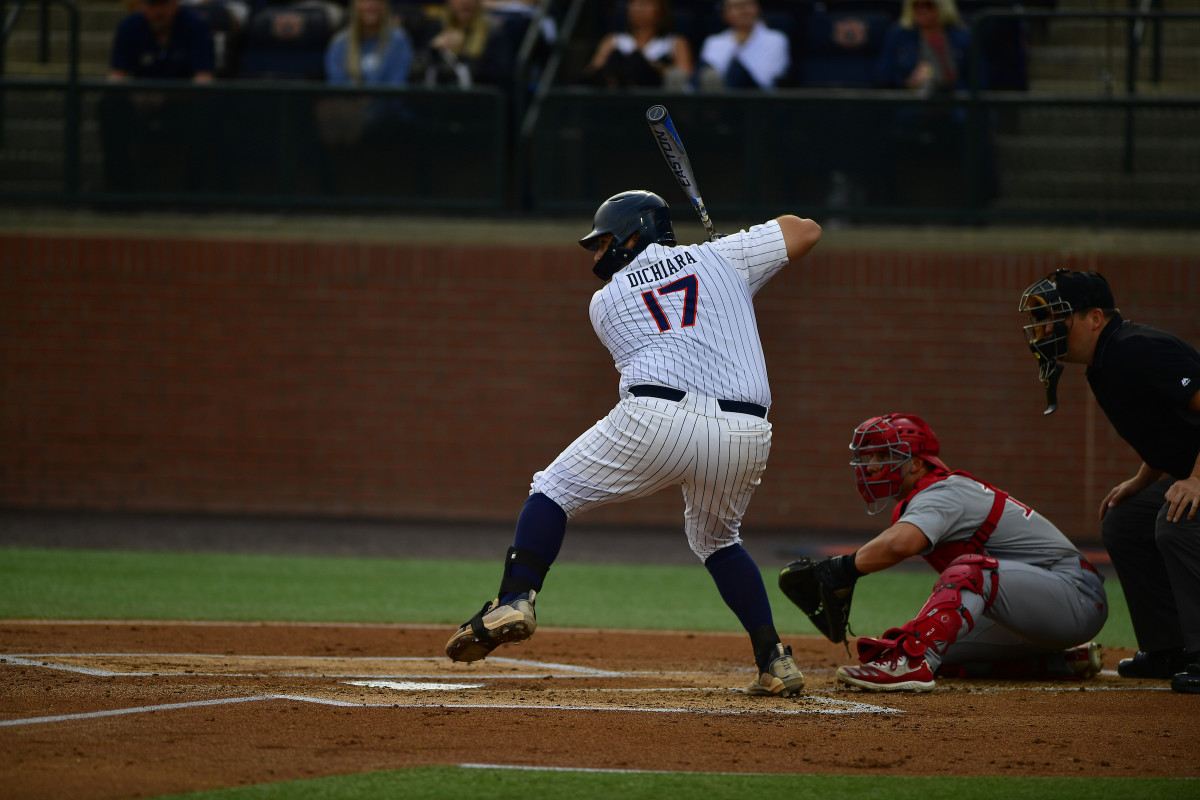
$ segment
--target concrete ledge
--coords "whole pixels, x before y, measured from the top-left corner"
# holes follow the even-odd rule
[[[306,241],[461,243],[493,242],[499,245],[573,243],[590,229],[590,219],[585,216],[569,219],[505,219],[424,217],[411,215],[331,216],[247,214],[116,214],[89,212],[24,211],[4,208],[0,213],[0,235],[33,233],[58,237],[116,234],[134,237]],[[827,224],[821,250],[874,250],[932,252],[995,252],[1065,254],[1175,254],[1193,256],[1200,251],[1200,232],[1191,231],[1013,226],[969,228],[927,226],[835,226]],[[682,222],[675,227],[681,241],[700,241],[704,235],[699,223]],[[717,225],[720,231],[732,231],[749,224],[742,220]]]

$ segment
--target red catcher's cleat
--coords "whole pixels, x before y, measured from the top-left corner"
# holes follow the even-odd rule
[[[869,691],[878,692],[930,692],[935,686],[934,674],[923,657],[910,658],[899,652],[892,650],[860,666],[842,667],[837,670],[837,681]]]

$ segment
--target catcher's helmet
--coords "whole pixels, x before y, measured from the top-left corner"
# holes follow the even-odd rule
[[[676,245],[668,204],[658,195],[645,190],[632,190],[615,195],[600,205],[595,214],[592,232],[578,241],[584,248],[593,251],[599,248],[601,235],[612,234],[613,238],[608,248],[594,266],[593,271],[603,280],[607,280],[652,243]],[[635,233],[640,234],[632,248],[626,248],[622,245]]]
[[[889,414],[868,419],[856,428],[850,445],[853,455],[850,464],[854,467],[857,488],[868,505],[867,512],[872,515],[881,512],[891,499],[898,496],[902,482],[911,471],[911,460],[915,455],[939,470],[948,470],[939,457],[940,445],[937,436],[924,420],[913,415],[903,414]],[[870,472],[876,467],[881,467],[878,472]]]

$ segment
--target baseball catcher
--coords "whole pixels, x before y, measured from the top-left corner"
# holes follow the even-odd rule
[[[871,515],[881,512],[895,498],[891,526],[853,553],[820,561],[800,560],[781,570],[780,587],[832,642],[845,642],[854,587],[861,576],[885,569],[919,553],[939,573],[930,597],[914,618],[876,638],[859,637],[856,642],[859,664],[838,669],[837,681],[870,691],[931,691],[937,677],[1089,678],[1101,669],[1099,645],[1089,641],[1102,627],[1109,611],[1102,580],[1094,568],[1053,524],[1003,491],[965,472],[949,469],[939,456],[940,444],[932,429],[921,418],[904,413],[869,418],[855,429],[850,446],[856,483]]]

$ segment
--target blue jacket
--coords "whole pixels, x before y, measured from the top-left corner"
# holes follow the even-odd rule
[[[115,33],[110,62],[111,69],[122,71],[135,78],[152,79],[192,79],[197,72],[214,72],[215,66],[213,38],[207,23],[187,8],[180,8],[173,20],[169,40],[165,47],[160,46],[144,15],[140,13],[129,14],[120,22]]]
[[[905,88],[905,82],[915,68],[920,59],[921,49],[921,35],[916,29],[895,25],[888,32],[884,40],[876,68],[876,82],[880,88]],[[956,89],[969,89],[971,41],[970,31],[964,28],[950,27],[945,30],[948,45],[954,60],[958,77]],[[981,76],[981,87],[985,86]]]
[[[394,29],[382,59],[377,56],[378,40],[374,38],[362,41],[361,53],[363,86],[403,86],[407,84],[414,53],[412,45],[406,33],[399,29]],[[325,64],[328,83],[336,85],[350,85],[352,81],[347,65],[348,31],[342,31],[332,39],[326,51]]]

